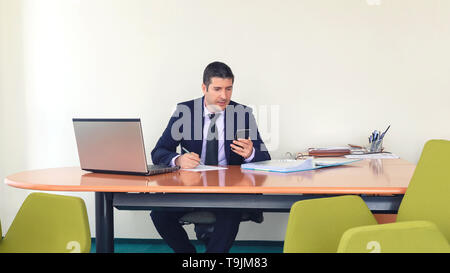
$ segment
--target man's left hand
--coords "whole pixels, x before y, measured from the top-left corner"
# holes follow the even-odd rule
[[[252,155],[253,151],[253,144],[252,140],[248,139],[239,139],[233,141],[233,144],[230,144],[232,151],[238,154],[244,158],[245,159],[249,158]]]

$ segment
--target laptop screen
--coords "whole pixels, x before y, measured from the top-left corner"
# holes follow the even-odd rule
[[[133,172],[138,173],[147,173],[147,164],[140,119],[73,119],[74,128],[81,168],[84,170],[95,171]]]

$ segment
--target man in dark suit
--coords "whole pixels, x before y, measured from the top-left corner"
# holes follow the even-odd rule
[[[153,164],[162,164],[184,168],[196,168],[199,164],[212,165],[239,165],[244,163],[269,160],[270,156],[260,136],[251,108],[231,101],[234,80],[234,76],[231,70],[226,64],[219,62],[213,62],[204,69],[202,89],[204,97],[177,104],[176,110],[169,121],[168,125],[151,153]],[[151,216],[157,230],[161,236],[175,252],[195,252],[195,248],[189,241],[187,234],[178,220],[187,212],[152,211]],[[206,246],[206,252],[228,252],[237,234],[242,215],[242,211],[224,210],[214,211],[216,220],[214,224],[214,230]],[[238,131],[248,133],[242,138],[234,139]],[[181,156],[175,151],[179,144],[182,148]]]

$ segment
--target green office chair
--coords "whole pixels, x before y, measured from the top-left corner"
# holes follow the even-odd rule
[[[26,198],[4,238],[0,239],[0,253],[17,253],[21,252],[32,253],[40,252],[41,253],[78,252],[89,253],[91,246],[91,238],[86,208],[82,198],[42,193],[32,193]]]
[[[285,239],[284,252],[337,252],[343,233],[351,228],[372,225],[374,230],[378,228],[383,229],[383,225],[378,225],[374,217],[362,199],[358,196],[342,196],[328,198],[300,201],[295,203],[291,209]],[[405,228],[406,233],[407,226],[400,224],[407,221],[428,221],[435,224],[446,240],[450,242],[450,183],[450,141],[444,140],[430,140],[425,145],[423,151],[398,212],[397,221],[391,227]],[[400,242],[393,236],[390,240],[395,244]],[[381,250],[392,250],[381,246]],[[406,245],[403,251],[409,251]],[[340,249],[352,249],[343,247]]]

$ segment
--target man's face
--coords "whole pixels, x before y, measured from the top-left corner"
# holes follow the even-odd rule
[[[214,112],[223,111],[230,102],[232,93],[233,86],[233,82],[231,78],[212,77],[211,82],[207,89],[206,85],[202,83],[202,89],[205,99],[206,105],[210,111]]]

